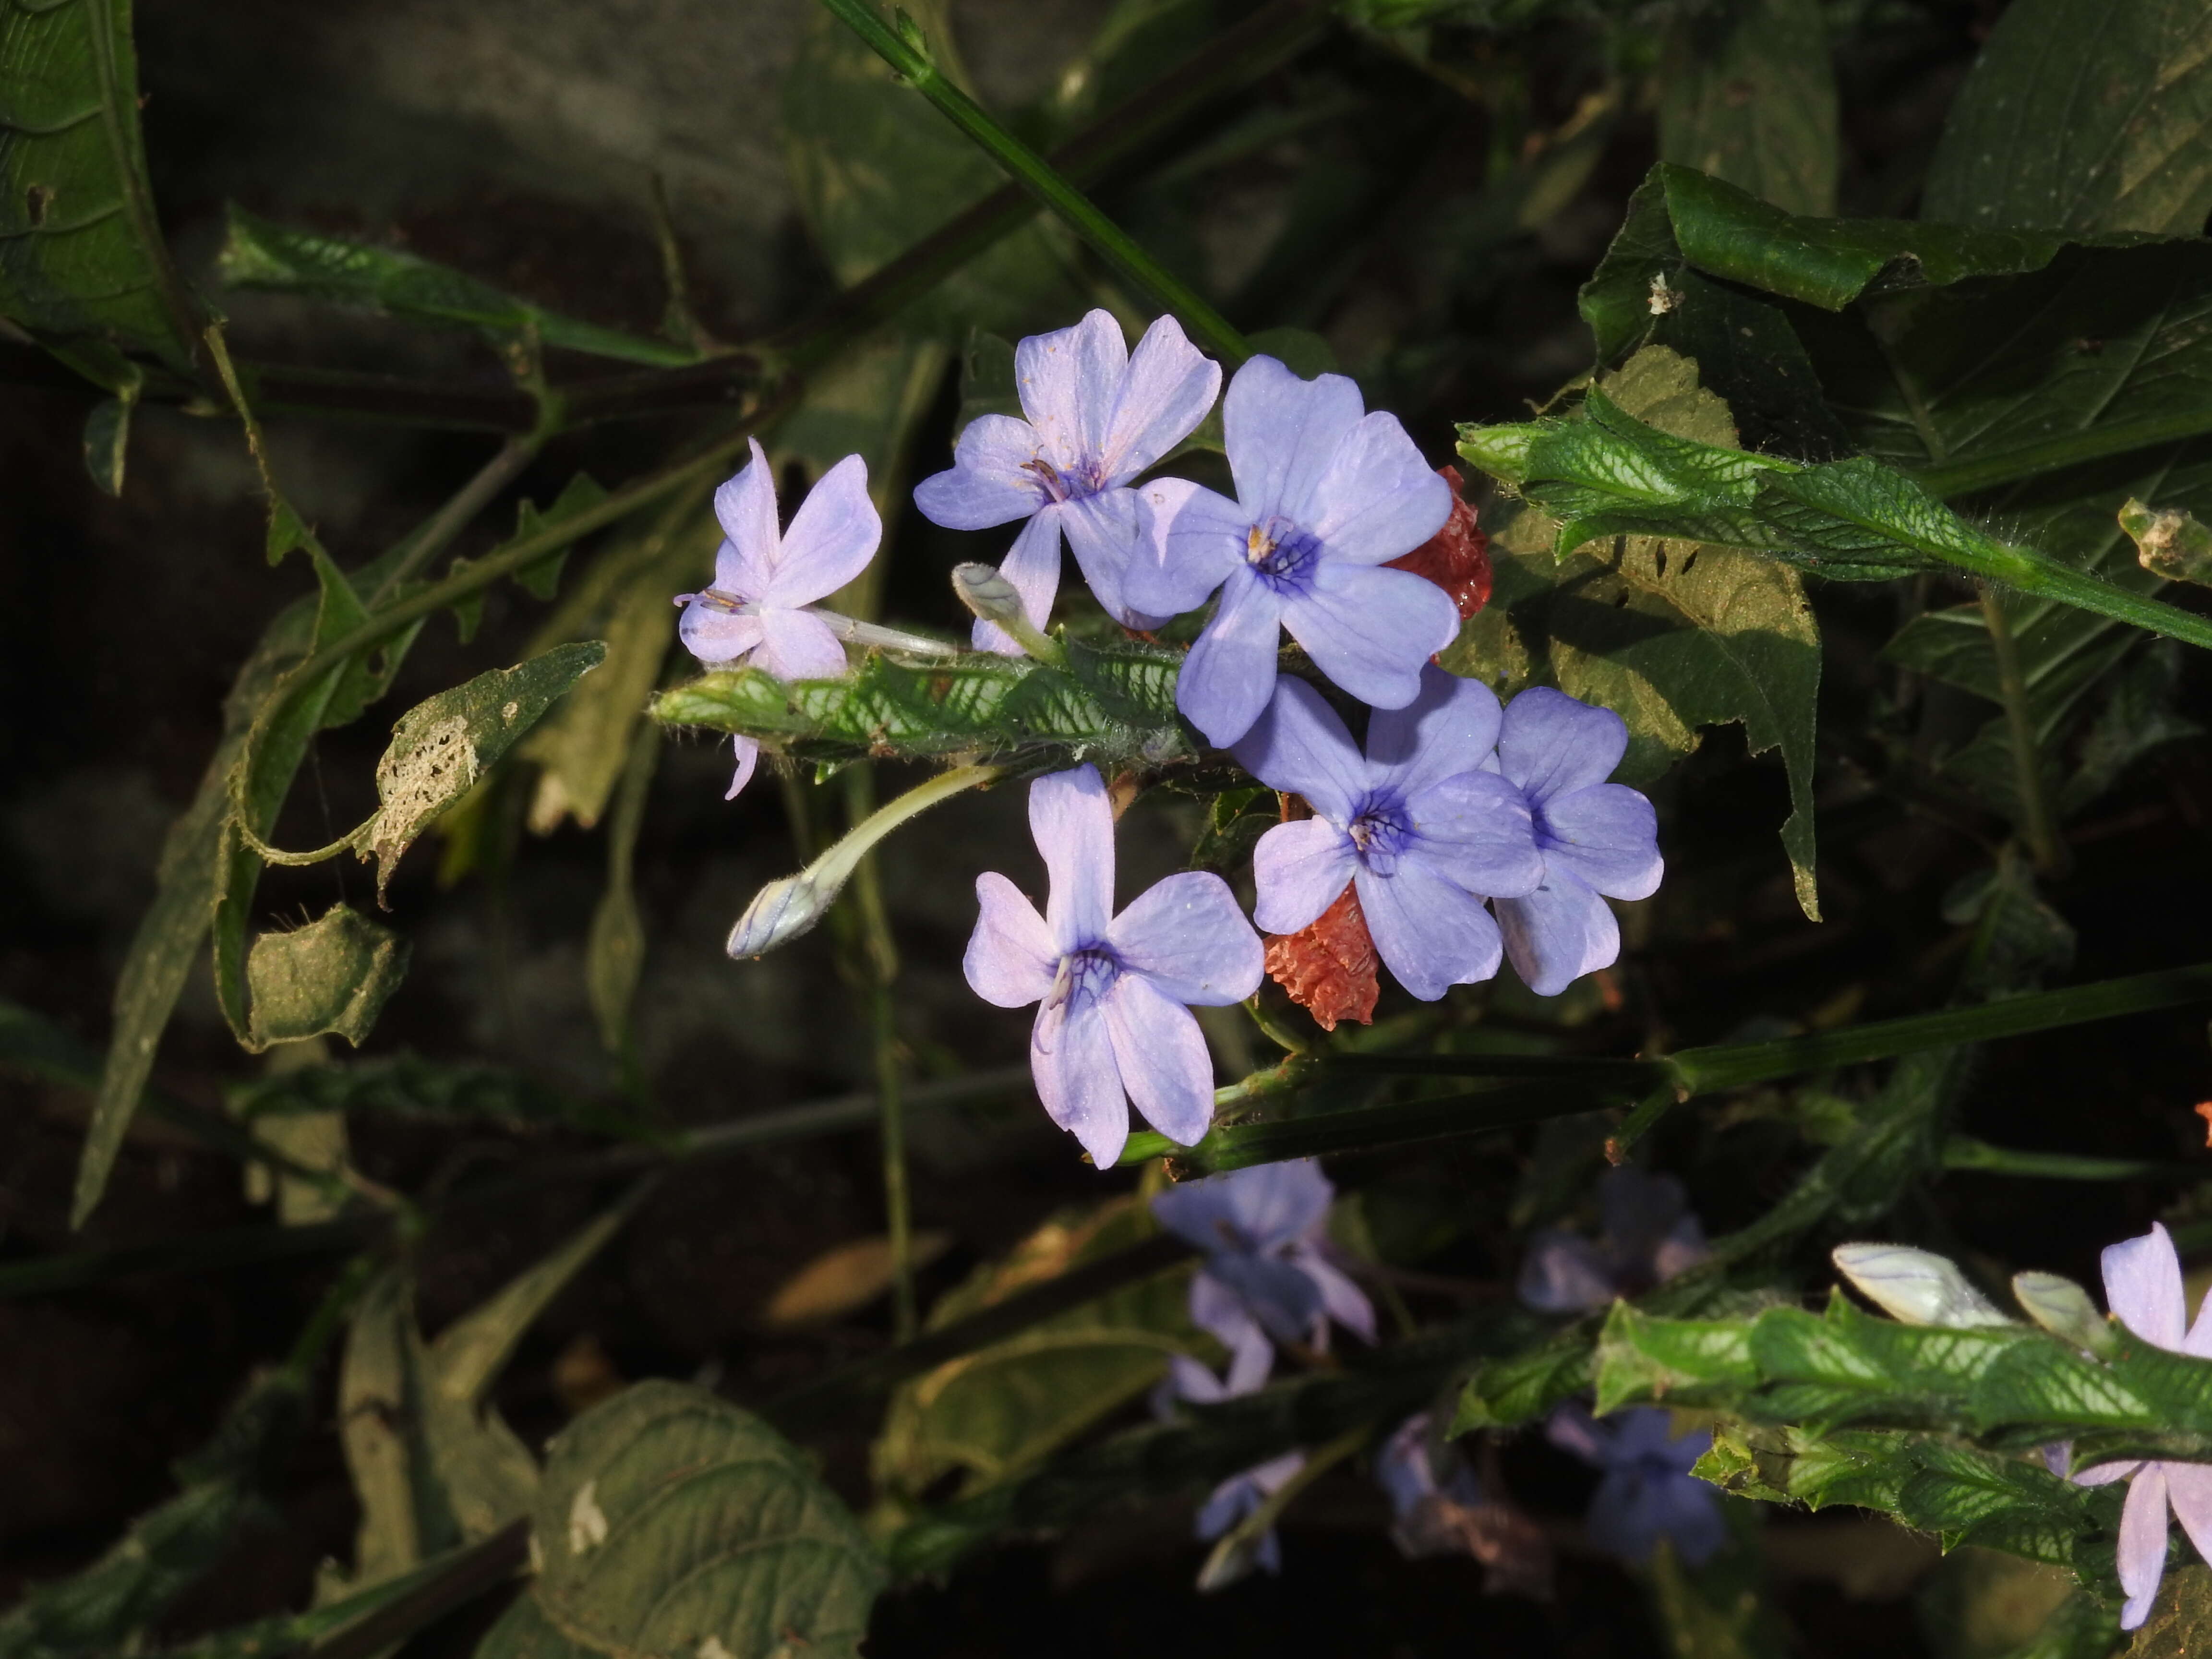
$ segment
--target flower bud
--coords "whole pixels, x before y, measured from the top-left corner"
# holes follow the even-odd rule
[[[2100,1354],[2108,1353],[2118,1345],[2115,1333],[2081,1285],[2062,1276],[2041,1272],[2025,1272],[2015,1275],[2011,1284],[2017,1302],[2036,1324],[2076,1348]]]
[[[1860,1292],[1903,1323],[1958,1328],[2004,1325],[2012,1322],[1970,1282],[1954,1262],[1941,1255],[1905,1246],[1873,1243],[1846,1243],[1834,1248],[1831,1259]]]
[[[996,566],[975,561],[955,566],[951,579],[957,596],[975,616],[1003,629],[1033,659],[1058,667],[1065,662],[1065,653],[1029,620],[1020,592]]]

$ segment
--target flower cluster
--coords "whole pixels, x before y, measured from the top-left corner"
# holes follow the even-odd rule
[[[1265,1384],[1273,1368],[1276,1342],[1297,1346],[1314,1356],[1326,1352],[1332,1322],[1372,1343],[1375,1340],[1374,1313],[1368,1298],[1335,1262],[1327,1238],[1327,1220],[1335,1189],[1317,1164],[1303,1160],[1256,1166],[1178,1186],[1152,1198],[1151,1208],[1161,1224],[1204,1253],[1188,1294],[1192,1321],[1222,1343],[1231,1359],[1224,1376],[1186,1356],[1176,1356],[1153,1406],[1166,1416],[1178,1400],[1205,1404],[1249,1394]],[[1295,1449],[1221,1482],[1199,1511],[1195,1529],[1201,1539],[1218,1538],[1251,1515],[1304,1467],[1304,1454]],[[1257,1540],[1251,1562],[1209,1574],[1206,1587],[1225,1583],[1247,1564],[1279,1571],[1279,1545],[1271,1529]]]

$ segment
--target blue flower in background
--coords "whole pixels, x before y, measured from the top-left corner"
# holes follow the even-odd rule
[[[1234,376],[1224,403],[1224,445],[1238,495],[1236,501],[1184,480],[1160,480],[1144,487],[1152,550],[1131,561],[1125,592],[1132,606],[1167,617],[1196,609],[1218,587],[1220,605],[1182,666],[1177,707],[1218,747],[1241,738],[1266,707],[1275,679],[1279,632],[1286,628],[1326,677],[1361,701],[1378,708],[1403,708],[1419,692],[1421,665],[1457,636],[1458,607],[1440,586],[1409,572],[1377,568],[1428,542],[1451,516],[1453,489],[1430,468],[1394,416],[1366,413],[1358,386],[1340,374],[1304,381],[1273,357],[1254,356]]]
[[[1604,1306],[1620,1296],[1636,1294],[1703,1261],[1708,1250],[1700,1223],[1688,1210],[1683,1188],[1674,1178],[1626,1165],[1607,1170],[1598,1187],[1601,1237],[1594,1242],[1560,1229],[1542,1229],[1532,1235],[1516,1289],[1522,1302],[1547,1312],[1581,1312]]]
[[[1088,765],[1036,779],[1029,793],[1031,830],[1051,879],[1045,915],[1004,875],[987,872],[975,883],[981,913],[963,963],[970,986],[986,1000],[1007,1008],[1040,1003],[1030,1044],[1033,1075],[1042,1101],[1054,1121],[1076,1136],[1101,1171],[1111,1168],[1127,1140],[1130,1100],[1153,1127],[1181,1146],[1196,1142],[1212,1122],[1213,1064],[1188,1005],[1227,1006],[1253,994],[1261,977],[1264,950],[1225,884],[1213,873],[1184,871],[1157,884],[1117,915],[1112,910],[1115,866],[1112,813],[1097,770]]]
[[[1325,1351],[1331,1321],[1373,1342],[1374,1313],[1366,1296],[1329,1257],[1326,1242],[1327,1216],[1335,1190],[1316,1163],[1302,1160],[1258,1165],[1177,1185],[1152,1199],[1152,1212],[1160,1224],[1206,1252],[1206,1260],[1191,1284],[1191,1318],[1231,1352],[1231,1382],[1249,1376],[1255,1388],[1273,1363],[1270,1338]]]
[[[714,507],[726,538],[716,554],[714,586],[705,592],[677,596],[684,609],[678,631],[685,647],[710,668],[751,665],[785,680],[837,678],[848,669],[844,649],[828,623],[805,608],[857,579],[878,550],[882,532],[880,518],[867,492],[866,463],[858,454],[848,456],[822,475],[785,530],[780,532],[773,476],[759,441],[750,441],[751,462],[717,489]],[[733,739],[738,767],[726,798],[735,798],[753,775],[758,754],[758,741],[739,734]]]
[[[2157,1461],[2105,1464],[2074,1476],[2078,1484],[2097,1486],[2124,1479],[2130,1482],[2121,1521],[2116,1569],[2126,1600],[2120,1626],[2131,1631],[2144,1624],[2161,1582],[2167,1552],[2169,1505],[2202,1557],[2212,1562],[2212,1464]],[[2190,1324],[2181,1270],[2174,1243],[2162,1224],[2154,1223],[2150,1233],[2105,1249],[2100,1264],[2110,1310],[2134,1335],[2166,1350],[2212,1359],[2212,1293],[2201,1306],[2193,1328]]]
[[[986,413],[969,422],[957,440],[954,467],[921,481],[914,497],[924,516],[949,529],[977,530],[1025,520],[999,570],[1019,592],[1030,623],[1045,627],[1058,586],[1062,532],[1098,602],[1119,620],[1144,628],[1160,619],[1128,610],[1122,595],[1123,573],[1140,532],[1139,502],[1127,484],[1197,428],[1212,405],[1221,384],[1219,367],[1197,352],[1172,316],[1155,320],[1132,356],[1116,320],[1096,309],[1073,327],[1023,339],[1015,350],[1018,388],[1026,420]],[[1021,648],[997,625],[978,620],[972,633],[975,647],[1019,655]]]
[[[1523,981],[1540,995],[1557,995],[1578,976],[1611,964],[1620,955],[1619,927],[1604,897],[1638,900],[1656,890],[1663,871],[1654,810],[1646,797],[1626,787],[1605,781],[1625,755],[1628,732],[1620,715],[1547,687],[1520,693],[1506,709],[1498,740],[1497,768],[1517,788],[1533,818],[1536,843],[1543,856],[1543,878],[1534,890],[1500,898],[1497,912],[1507,955]]]
[[[1305,1466],[1305,1453],[1296,1449],[1226,1479],[1216,1486],[1196,1514],[1194,1533],[1200,1540],[1219,1538],[1251,1515]],[[1252,1393],[1266,1378],[1240,1377],[1235,1366],[1225,1381],[1188,1356],[1171,1355],[1169,1374],[1152,1397],[1154,1413],[1164,1419],[1172,1416],[1176,1401],[1209,1404]],[[1248,1559],[1231,1564],[1225,1572],[1200,1581],[1200,1589],[1223,1587],[1255,1565],[1274,1575],[1281,1571],[1281,1552],[1278,1534],[1271,1528],[1259,1538]]]
[[[1485,1501],[1481,1484],[1474,1473],[1457,1455],[1446,1451],[1447,1471],[1440,1480],[1436,1469],[1436,1450],[1431,1444],[1432,1417],[1424,1411],[1407,1419],[1391,1436],[1376,1455],[1374,1466],[1375,1477],[1390,1500],[1395,1518],[1403,1523],[1424,1504],[1438,1498],[1470,1508]]]
[[[1255,848],[1255,921],[1267,933],[1292,933],[1313,922],[1352,883],[1382,961],[1414,997],[1433,1001],[1452,984],[1478,981],[1497,972],[1502,948],[1499,929],[1484,907],[1485,896],[1528,893],[1545,873],[1530,812],[1518,787],[1486,769],[1501,726],[1498,702],[1486,686],[1431,666],[1420,672],[1420,696],[1401,708],[1376,710],[1370,720],[1364,756],[1339,718],[1309,684],[1287,678],[1279,684],[1266,714],[1232,751],[1244,766],[1269,787],[1304,797],[1316,816],[1270,828]]]
[[[1648,1560],[1661,1537],[1666,1537],[1680,1559],[1694,1566],[1707,1559],[1725,1542],[1726,1527],[1717,1490],[1688,1472],[1712,1444],[1710,1431],[1697,1430],[1675,1437],[1669,1412],[1659,1407],[1632,1407],[1597,1419],[1577,1403],[1556,1410],[1546,1426],[1547,1438],[1604,1472],[1584,1523],[1592,1545],[1632,1565]]]

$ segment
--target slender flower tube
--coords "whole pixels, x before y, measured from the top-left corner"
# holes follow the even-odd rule
[[[838,678],[848,663],[836,629],[806,608],[857,578],[881,544],[881,520],[867,493],[866,463],[859,454],[848,456],[823,474],[793,516],[787,532],[779,531],[773,476],[759,441],[750,440],[751,461],[715,492],[714,509],[726,538],[717,551],[714,586],[676,598],[684,610],[678,629],[684,645],[708,666],[728,668],[748,663],[784,680]],[[758,742],[741,734],[733,738],[738,768],[726,797],[733,798],[747,785],[757,763]]]
[[[1414,997],[1434,1001],[1452,984],[1479,981],[1496,973],[1503,951],[1498,927],[1484,907],[1484,896],[1529,893],[1545,869],[1523,793],[1486,768],[1499,730],[1499,706],[1487,687],[1431,667],[1422,671],[1419,699],[1372,715],[1364,757],[1337,715],[1310,685],[1288,678],[1277,686],[1266,714],[1232,750],[1247,769],[1272,787],[1304,797],[1316,816],[1271,828],[1255,847],[1256,922],[1267,933],[1292,933],[1313,922],[1352,883],[1382,963]]]
[[[1331,1259],[1327,1241],[1327,1217],[1335,1190],[1318,1164],[1308,1159],[1251,1167],[1177,1185],[1152,1198],[1152,1210],[1161,1224],[1206,1251],[1206,1262],[1191,1283],[1190,1310],[1193,1321],[1231,1350],[1232,1381],[1263,1381],[1273,1365],[1270,1340],[1300,1342],[1324,1352],[1332,1321],[1372,1343],[1375,1339],[1374,1314],[1367,1297]]]
[[[1224,441],[1238,497],[1234,501],[1183,480],[1161,480],[1143,487],[1150,550],[1130,562],[1127,601],[1139,611],[1172,617],[1194,609],[1218,587],[1220,605],[1187,659],[1177,684],[1178,708],[1214,744],[1225,747],[1242,738],[1269,704],[1280,629],[1287,629],[1326,677],[1361,701],[1380,708],[1403,708],[1420,692],[1422,665],[1455,636],[1461,622],[1455,601],[1433,582],[1407,571],[1378,568],[1427,543],[1451,517],[1453,489],[1427,465],[1395,416],[1366,412],[1356,383],[1334,374],[1305,382],[1272,356],[1254,356],[1235,375],[1224,403]]]
[[[1129,483],[1198,427],[1220,390],[1220,368],[1197,352],[1172,316],[1157,319],[1131,355],[1115,319],[1097,309],[1072,328],[1023,339],[1015,350],[1018,387],[1026,421],[994,413],[977,416],[960,434],[952,468],[921,481],[914,497],[923,515],[948,529],[981,530],[1022,520],[1023,526],[999,568],[1021,595],[1026,616],[1038,631],[1046,626],[1060,580],[1060,544],[1063,532],[1089,586],[1109,614],[1132,626],[1148,627],[1159,619],[1129,610],[1123,594],[1123,574],[1140,532],[1139,507]],[[973,635],[975,647],[1018,655],[1023,649],[1003,629],[978,619]]]
[[[1189,1006],[1226,1006],[1252,995],[1261,980],[1264,950],[1225,884],[1210,872],[1182,872],[1156,884],[1116,915],[1111,910],[1115,864],[1112,814],[1099,773],[1089,765],[1037,779],[1029,793],[1031,830],[1051,879],[1044,916],[1004,874],[985,872],[975,884],[981,914],[963,963],[970,986],[986,1000],[1006,1008],[1040,1004],[1030,1044],[1032,1070],[1041,1099],[1053,1121],[1075,1135],[1101,1171],[1111,1168],[1127,1139],[1129,1102],[1169,1139],[1187,1146],[1201,1138],[1212,1121],[1212,1064]]]
[[[1655,892],[1663,874],[1654,810],[1647,799],[1632,788],[1605,781],[1626,752],[1627,727],[1617,714],[1540,686],[1521,692],[1505,711],[1498,740],[1497,769],[1522,794],[1542,859],[1542,879],[1534,889],[1500,896],[1497,911],[1507,956],[1528,988],[1544,996],[1557,995],[1576,978],[1615,962],[1620,947],[1618,924],[1604,898],[1638,899]]]
[[[2130,1483],[2120,1525],[2117,1564],[2118,1579],[2126,1596],[2121,1627],[2134,1631],[2144,1623],[2157,1595],[2167,1554],[2169,1505],[2201,1556],[2212,1562],[2212,1465],[2188,1462],[2148,1461],[2100,1465],[2073,1477],[2081,1485],[2102,1485],[2124,1479]],[[2130,1333],[2160,1348],[2212,1359],[2212,1295],[2209,1295],[2191,1327],[2178,1252],[2163,1224],[2154,1223],[2149,1234],[2108,1247],[2101,1255],[2101,1267],[2109,1308]]]

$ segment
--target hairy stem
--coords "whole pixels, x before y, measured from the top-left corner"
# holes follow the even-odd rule
[[[2068,861],[2045,782],[2039,744],[2029,705],[2028,691],[2017,645],[2000,593],[1985,586],[1979,599],[1995,659],[2021,808],[2021,828],[2039,875],[2051,876],[2062,873]]]

